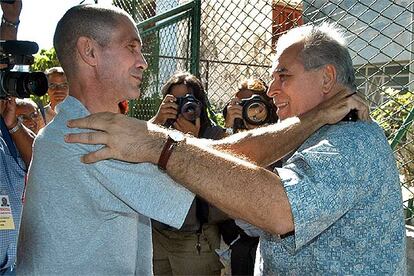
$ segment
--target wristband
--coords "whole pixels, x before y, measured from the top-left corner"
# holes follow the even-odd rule
[[[15,29],[17,29],[19,25],[20,21],[18,18],[17,22],[13,22],[9,21],[6,19],[5,18],[3,14],[1,21],[1,23],[6,25],[7,26],[11,27]]]
[[[16,133],[21,127],[22,126],[19,120],[16,125],[17,126],[12,127],[14,128],[9,129],[9,133],[12,134]]]
[[[170,157],[172,152],[177,144],[185,139],[185,138],[184,134],[178,131],[173,131],[169,133],[167,140],[163,148],[160,156],[158,162],[158,167],[160,170],[165,172],[166,170],[167,163]]]
[[[234,134],[234,129],[231,127],[227,128],[225,128],[225,132],[227,135],[231,135]]]

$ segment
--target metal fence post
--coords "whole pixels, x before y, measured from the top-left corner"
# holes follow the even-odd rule
[[[190,72],[193,74],[198,77],[200,77],[200,39],[201,11],[201,0],[194,0],[193,13],[192,21],[191,44],[191,51]]]

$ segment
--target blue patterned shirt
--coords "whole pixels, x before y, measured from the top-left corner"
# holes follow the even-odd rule
[[[393,154],[381,129],[376,123],[366,123],[362,122],[350,123],[343,122],[336,125],[325,126],[311,136],[293,155],[281,169],[277,169],[288,197],[294,218],[295,234],[282,240],[275,236],[265,234],[261,238],[255,273],[266,275],[312,275],[316,274],[333,275],[381,275],[385,274],[402,275],[406,274],[405,235],[401,192],[399,184],[399,175]]]
[[[16,247],[19,225],[20,227],[20,222],[22,207],[22,199],[24,187],[24,183],[25,171],[24,172],[25,165],[21,158],[18,158],[19,165],[14,160],[0,132],[0,196],[7,196],[12,213],[15,230],[0,230],[0,270],[10,267],[14,264],[16,256]]]

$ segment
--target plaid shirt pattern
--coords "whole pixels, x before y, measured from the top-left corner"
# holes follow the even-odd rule
[[[19,228],[20,224],[22,208],[22,198],[24,189],[25,177],[26,172],[23,169],[25,165],[21,158],[18,158],[19,165],[12,156],[2,136],[0,134],[0,195],[7,195],[9,199],[15,226],[14,230],[0,230],[0,271],[10,267],[14,265],[16,257],[16,248]]]

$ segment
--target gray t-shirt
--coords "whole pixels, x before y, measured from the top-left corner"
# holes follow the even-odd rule
[[[102,146],[64,143],[64,135],[71,132],[81,132],[81,130],[66,128],[67,120],[89,115],[87,109],[76,99],[69,96],[59,107],[57,117],[36,137],[32,163],[30,168],[18,250],[17,274],[54,275],[148,275],[152,274],[152,250],[150,217],[179,229],[195,196],[191,192],[177,184],[155,166],[150,164],[134,164],[113,160],[103,161],[88,165],[81,163],[79,157]]]

